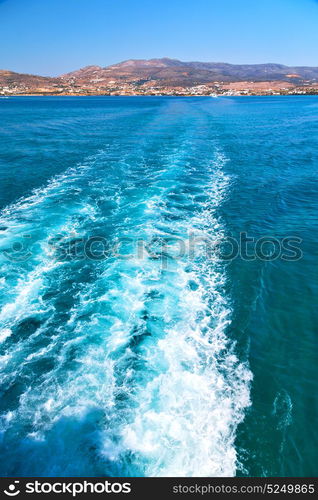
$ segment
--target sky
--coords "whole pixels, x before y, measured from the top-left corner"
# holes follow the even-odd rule
[[[92,64],[105,66],[129,59],[143,59],[169,57],[187,61],[204,61],[238,63],[280,63],[290,65],[303,65],[318,66],[318,0],[0,0],[0,68],[19,72],[54,76]]]

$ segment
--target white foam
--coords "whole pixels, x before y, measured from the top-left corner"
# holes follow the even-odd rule
[[[132,451],[146,476],[234,476],[236,471],[237,457],[234,443],[236,427],[244,417],[244,410],[249,404],[249,385],[252,377],[247,365],[239,362],[226,335],[226,329],[231,320],[231,310],[224,292],[225,275],[221,264],[216,257],[210,263],[201,258],[199,246],[190,274],[187,262],[179,261],[171,277],[175,295],[179,299],[172,309],[172,316],[162,311],[167,324],[164,336],[155,347],[144,348],[143,357],[148,367],[158,373],[133,396],[138,405],[130,422],[120,428],[122,439],[122,450]],[[224,156],[218,154],[210,169],[211,181],[208,187],[209,199],[191,219],[173,226],[175,233],[188,234],[193,232],[197,236],[206,236],[205,229],[216,231],[218,239],[224,231],[214,212],[225,196],[230,181],[221,169],[225,161]],[[200,283],[196,290],[188,289],[187,282],[191,279]],[[172,328],[168,326],[170,319],[175,316],[179,310],[179,319]],[[161,203],[151,200],[151,209]],[[165,277],[164,287],[169,287],[169,278]],[[150,232],[155,228],[147,227]]]
[[[0,343],[4,342],[6,339],[12,335],[12,330],[8,328],[7,328],[0,330]]]

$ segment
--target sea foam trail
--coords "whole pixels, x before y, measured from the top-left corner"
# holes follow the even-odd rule
[[[145,476],[229,476],[235,474],[237,459],[234,443],[236,426],[242,421],[245,407],[249,405],[249,385],[251,374],[245,365],[239,362],[226,336],[226,330],[231,318],[231,309],[224,293],[225,273],[216,256],[207,263],[204,247],[197,249],[193,262],[179,258],[167,264],[167,269],[162,269],[160,262],[149,267],[147,262],[129,277],[135,281],[135,286],[123,286],[125,305],[131,312],[129,290],[133,295],[136,312],[146,318],[143,325],[136,321],[136,347],[131,347],[131,362],[123,361],[130,369],[127,377],[125,391],[131,397],[134,410],[125,416],[128,422],[120,426],[117,432],[122,437],[121,445],[116,447],[118,455],[116,459],[121,460],[124,452],[134,453],[134,459]],[[225,157],[216,152],[214,161],[205,167],[208,184],[201,185],[199,172],[185,168],[184,174],[196,194],[188,194],[184,188],[180,165],[177,170],[179,179],[175,178],[173,191],[165,188],[163,197],[150,198],[146,211],[151,211],[154,217],[148,223],[147,230],[149,238],[157,234],[172,234],[185,239],[190,236],[200,238],[207,236],[220,239],[223,229],[215,213],[225,194],[230,180],[221,172]],[[176,220],[169,221],[169,214],[175,215],[175,193],[183,197],[183,204],[192,203],[193,196],[204,201],[195,201],[196,209],[191,218],[186,212]],[[137,365],[142,362],[143,381],[134,387],[133,359]],[[113,330],[114,344],[123,342],[124,325],[120,324]],[[107,438],[104,454],[114,459],[114,446]],[[153,336],[158,332],[158,322],[160,332],[154,341]],[[176,158],[171,161],[175,167]],[[145,299],[152,296],[154,300]]]
[[[226,272],[215,253],[207,259],[202,238],[222,239],[226,233],[219,216],[219,210],[230,187],[230,179],[224,172],[225,161],[201,112],[191,124],[181,104],[174,104],[166,116],[157,116],[140,135],[127,142],[124,138],[71,172],[54,180],[44,189],[3,213],[5,225],[35,232],[37,244],[32,259],[19,265],[20,276],[16,279],[15,264],[7,263],[7,276],[11,285],[9,296],[2,295],[2,371],[5,388],[1,426],[4,438],[7,474],[69,475],[152,476],[234,475],[237,461],[234,443],[236,429],[249,403],[250,372],[244,363],[236,358],[235,348],[226,335],[232,312],[225,290]],[[120,250],[125,253],[123,238],[144,241],[145,250],[142,258],[134,253],[128,258],[111,256],[100,262],[61,259],[55,252],[47,254],[45,250],[52,239],[57,242],[57,248],[74,237],[103,235],[113,245],[121,243]],[[170,236],[188,242],[190,236],[200,238],[194,256],[172,256],[179,247],[175,240],[169,240],[164,261],[155,239]],[[14,441],[20,457],[28,457],[21,466],[9,451]],[[19,444],[12,438],[18,434]]]

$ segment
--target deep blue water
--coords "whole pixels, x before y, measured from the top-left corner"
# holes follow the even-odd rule
[[[111,97],[23,97],[0,99],[0,252],[0,349],[1,389],[0,412],[0,474],[6,476],[307,476],[317,476],[317,427],[318,405],[317,376],[317,319],[318,97],[274,97],[227,98]],[[260,252],[249,246],[249,257],[229,255],[243,231],[255,241],[266,238]],[[269,237],[279,245],[291,237],[298,251],[274,252]]]

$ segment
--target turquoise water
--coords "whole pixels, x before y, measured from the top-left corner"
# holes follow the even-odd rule
[[[0,100],[0,203],[1,209],[0,232],[1,267],[0,282],[1,455],[0,474],[6,476],[317,476],[317,309],[318,97],[243,97],[239,98],[99,97],[20,97]],[[251,257],[230,255],[230,248],[243,232],[253,239],[268,238],[261,254],[248,250]],[[272,255],[268,237],[279,243],[291,237],[298,251]]]

